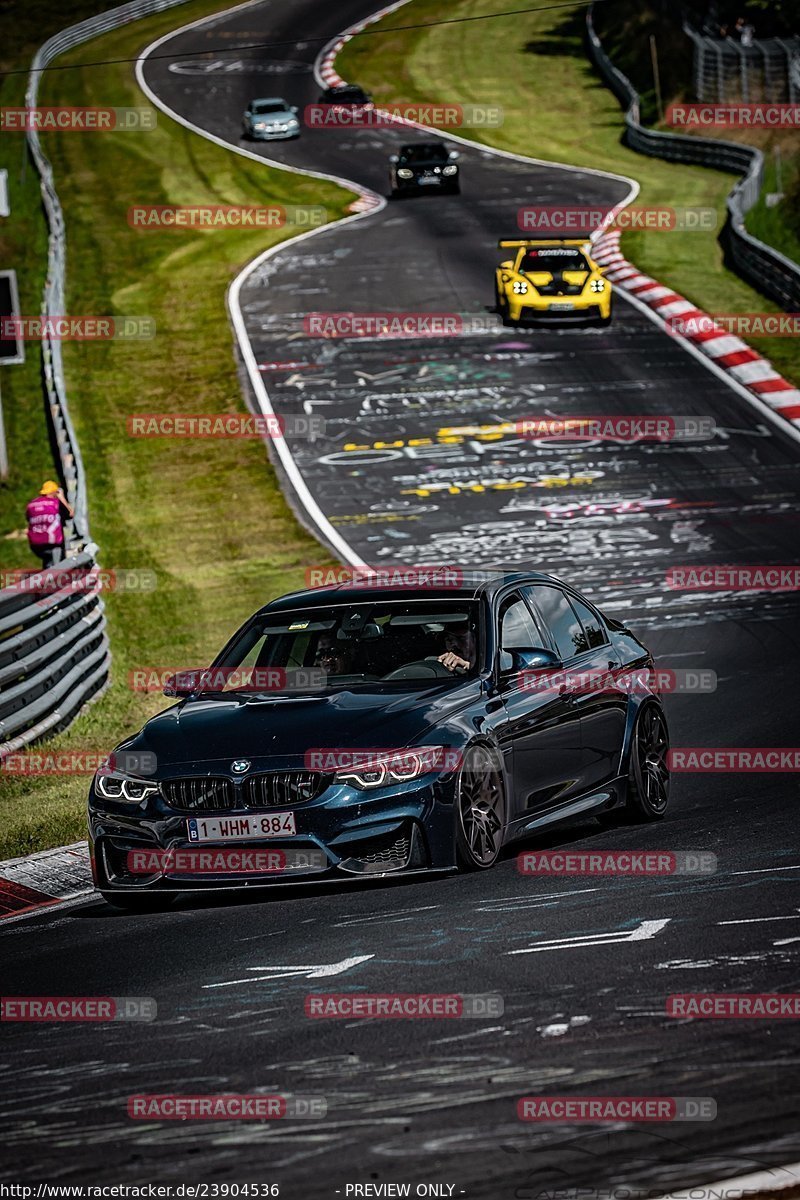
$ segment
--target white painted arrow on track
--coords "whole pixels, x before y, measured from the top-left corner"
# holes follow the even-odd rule
[[[255,976],[212,984],[203,985],[204,988],[215,988],[295,977],[304,977],[310,979],[323,978],[338,975],[363,962],[372,959],[374,955],[368,954],[344,959],[337,963],[331,964],[296,966],[265,966],[248,968],[248,970],[261,973]]]
[[[527,948],[509,951],[505,953],[512,955],[563,949],[642,941],[652,939],[668,924],[670,919],[642,921],[639,926],[632,930],[584,935],[538,942]]]

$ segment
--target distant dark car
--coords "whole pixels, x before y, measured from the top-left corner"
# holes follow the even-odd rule
[[[88,804],[90,848],[96,885],[110,903],[140,907],[171,890],[260,885],[289,877],[318,878],[492,867],[505,844],[574,814],[654,820],[665,814],[669,792],[667,727],[648,651],[626,627],[604,616],[571,587],[542,573],[460,577],[451,586],[377,587],[338,585],[283,596],[260,610],[237,632],[210,668],[190,672],[164,689],[179,699],[115,751],[115,763],[152,760],[147,774],[117,767],[94,776]],[[160,865],[159,855],[202,849],[210,866],[202,877]],[[254,852],[272,853],[275,863],[264,869],[252,865]],[[251,852],[235,870],[219,853]],[[134,870],[133,852],[150,852],[149,869]],[[323,677],[298,689],[296,672],[314,672]],[[604,678],[603,687],[575,683]]]
[[[357,85],[351,84],[342,84],[325,89],[319,98],[321,103],[359,106],[373,108],[373,102],[371,94]]]
[[[460,190],[460,172],[456,160],[460,157],[457,151],[449,150],[444,144],[437,142],[419,142],[402,146],[398,154],[391,156],[390,181],[392,195],[396,197],[404,193],[428,190],[437,190],[457,194]]]

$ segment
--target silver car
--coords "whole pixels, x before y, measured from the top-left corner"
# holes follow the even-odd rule
[[[300,130],[297,107],[288,105],[282,98],[273,97],[252,100],[243,114],[243,137],[255,140],[277,140],[295,138],[299,136]]]

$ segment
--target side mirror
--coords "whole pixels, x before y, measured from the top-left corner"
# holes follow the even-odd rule
[[[298,106],[292,105],[291,107],[290,105],[290,110],[293,114],[297,114],[299,110]]]
[[[167,677],[164,683],[163,694],[168,697],[185,697],[193,694],[200,689],[203,677],[207,673],[207,668],[181,671]]]
[[[399,162],[399,155],[395,154],[392,154],[389,159],[390,163],[395,163]]]
[[[534,649],[508,649],[501,650],[499,664],[501,676],[518,674],[523,671],[546,668],[551,669],[560,665],[560,661],[557,655],[549,649],[541,648]]]
[[[509,271],[513,270],[514,266],[513,260],[506,260],[500,264],[500,269]]]
[[[460,153],[455,150],[450,150],[448,157],[452,160],[456,160],[460,158]]]

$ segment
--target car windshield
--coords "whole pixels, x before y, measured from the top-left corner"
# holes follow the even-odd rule
[[[524,256],[520,268],[523,272],[560,271],[565,270],[588,271],[589,267],[585,255],[576,247],[536,247],[528,250]]]
[[[288,111],[285,103],[278,101],[256,101],[251,106],[251,111],[255,114],[259,115],[285,113]]]
[[[312,677],[304,687],[315,691],[379,683],[409,688],[473,677],[477,673],[479,658],[478,608],[475,602],[374,602],[260,615],[244,627],[225,655],[214,664],[215,692],[261,691],[260,680],[272,679],[267,690],[291,690],[294,680]],[[280,678],[286,672],[285,689]]]
[[[448,157],[448,153],[445,147],[437,144],[422,144],[403,147],[399,156],[401,161],[412,163],[424,161],[445,161]]]

